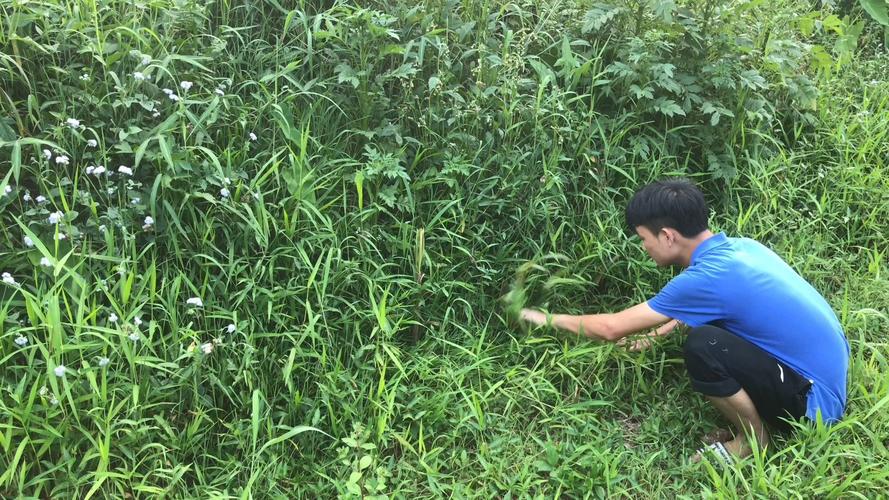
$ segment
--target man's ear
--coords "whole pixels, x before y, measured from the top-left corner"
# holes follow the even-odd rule
[[[675,244],[679,235],[675,229],[665,227],[660,230],[666,238],[666,242],[671,246]]]

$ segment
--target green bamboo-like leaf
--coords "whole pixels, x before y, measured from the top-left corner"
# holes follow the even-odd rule
[[[872,18],[883,26],[889,27],[889,3],[885,0],[859,0],[861,5],[868,13]]]

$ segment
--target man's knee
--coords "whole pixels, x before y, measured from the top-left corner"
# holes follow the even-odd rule
[[[708,325],[691,329],[684,345],[684,354],[686,369],[691,380],[693,388],[697,391],[713,397],[724,397],[736,393],[741,386],[732,377],[726,364],[728,360],[726,356],[728,346],[734,338],[732,334],[720,328]]]
[[[686,340],[684,344],[684,356],[686,363],[699,361],[703,357],[707,357],[712,356],[712,349],[719,344],[725,335],[731,335],[723,329],[709,325],[705,325],[693,328],[688,332]]]

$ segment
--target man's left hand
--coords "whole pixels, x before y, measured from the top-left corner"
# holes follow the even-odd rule
[[[529,309],[526,308],[521,310],[519,315],[520,319],[524,320],[536,326],[542,326],[548,324],[548,315],[542,312],[537,310]]]

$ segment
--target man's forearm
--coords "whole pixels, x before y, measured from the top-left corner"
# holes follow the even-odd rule
[[[554,314],[552,317],[552,325],[558,328],[570,331],[574,333],[607,341],[613,341],[617,340],[611,314],[578,315]]]

